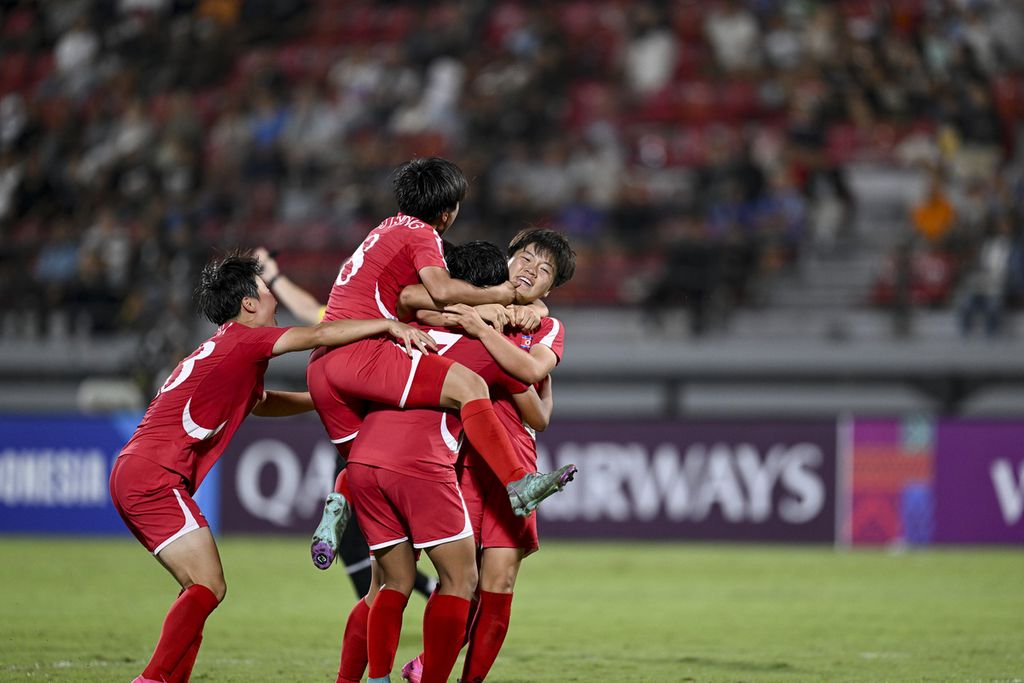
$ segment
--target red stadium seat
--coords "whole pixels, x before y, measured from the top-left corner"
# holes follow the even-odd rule
[[[718,108],[719,98],[715,88],[707,81],[693,81],[680,86],[678,99],[677,112],[680,119],[693,123],[705,123],[719,118],[721,114]]]
[[[0,61],[0,93],[6,93],[24,90],[30,81],[32,65],[28,51],[19,51],[4,55]]]

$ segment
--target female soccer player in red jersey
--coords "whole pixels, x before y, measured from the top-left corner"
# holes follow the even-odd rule
[[[513,592],[522,560],[540,547],[535,516],[523,517],[509,514],[499,484],[487,467],[482,467],[477,455],[468,444],[463,450],[459,481],[480,551],[478,603],[470,624],[467,653],[461,678],[464,683],[478,683],[484,680],[500,650],[509,626]],[[543,420],[545,426],[553,408],[549,374],[563,355],[565,327],[555,318],[545,316],[539,329],[531,333],[519,332],[510,339],[492,329],[471,307],[453,306],[445,315],[448,324],[455,324],[480,340],[503,369],[521,381],[538,385],[546,416]],[[516,284],[521,302],[538,300],[571,278],[575,270],[575,254],[563,236],[553,230],[531,229],[519,233],[510,244],[509,279]],[[496,412],[515,447],[518,456],[527,467],[536,467],[536,445],[533,431],[525,426],[514,405],[501,396],[496,396],[494,402]],[[403,667],[402,676],[413,683],[421,681],[422,662],[418,656]]]
[[[437,348],[425,333],[398,322],[384,319],[338,321],[310,327],[279,328],[275,320],[276,299],[259,276],[261,266],[253,257],[231,256],[206,266],[195,294],[199,311],[220,327],[214,335],[178,364],[151,403],[141,423],[116,460],[111,472],[110,491],[115,508],[135,536],[177,580],[183,589],[166,616],[156,649],[136,683],[187,681],[199,649],[205,620],[225,596],[226,587],[218,551],[205,518],[192,497],[247,414],[287,416],[313,409],[309,393],[264,391],[263,378],[270,358],[283,353],[351,343],[372,335],[391,335],[409,355]]]
[[[534,473],[518,464],[512,446],[494,412],[485,382],[465,367],[438,355],[404,356],[385,340],[369,339],[334,349],[318,349],[312,354],[307,370],[307,383],[316,408],[332,441],[343,455],[357,436],[367,401],[403,408],[443,408],[459,410],[466,436],[506,487],[510,506],[526,511],[563,485],[566,472]],[[400,293],[404,287],[421,283],[434,302],[442,305],[458,302],[466,304],[513,303],[517,289],[510,281],[482,289],[450,276],[445,264],[441,236],[454,224],[468,184],[459,167],[447,160],[432,157],[411,160],[397,171],[392,184],[400,213],[385,220],[373,230],[340,269],[328,300],[324,320],[379,317],[396,319]],[[326,569],[333,560],[332,544],[326,542],[314,555],[317,565]]]

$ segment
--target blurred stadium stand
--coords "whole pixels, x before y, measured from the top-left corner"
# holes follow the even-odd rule
[[[567,324],[569,353],[555,380],[559,415],[825,416],[843,412],[1019,415],[1024,407],[1022,210],[1024,206],[1020,129],[1024,108],[1024,6],[1019,2],[928,0],[589,2],[333,2],[325,0],[105,0],[51,3],[5,1],[0,13],[0,411],[141,408],[162,375],[209,330],[192,315],[189,298],[199,267],[217,250],[264,245],[278,250],[284,271],[323,298],[345,256],[379,220],[393,212],[387,173],[412,155],[442,154],[458,161],[473,181],[453,238],[505,240],[535,222],[567,231],[579,251],[578,275],[549,302]],[[270,382],[301,384],[302,358],[275,361]]]

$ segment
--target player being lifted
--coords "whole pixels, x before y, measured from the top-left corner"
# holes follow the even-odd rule
[[[519,514],[528,514],[541,500],[564,487],[576,470],[571,464],[546,475],[532,471],[517,461],[513,447],[491,404],[486,383],[471,370],[438,354],[415,354],[411,359],[386,338],[379,337],[332,349],[320,348],[313,352],[307,370],[307,382],[312,399],[332,442],[344,456],[358,432],[368,401],[403,408],[458,408],[466,437],[505,487],[511,507]],[[512,282],[480,289],[450,276],[445,266],[441,236],[455,222],[468,185],[460,169],[448,160],[432,157],[411,160],[397,171],[392,184],[400,213],[387,219],[377,226],[342,266],[329,297],[324,320],[375,317],[396,319],[400,292],[406,286],[421,283],[435,305],[514,303],[517,290]],[[329,499],[311,551],[316,565],[325,569],[332,563],[337,546],[333,531],[346,513],[342,499]]]
[[[199,311],[220,329],[179,364],[155,396],[140,424],[112,467],[109,490],[116,509],[133,534],[177,580],[183,589],[166,615],[155,651],[136,683],[188,680],[202,640],[202,630],[208,616],[224,598],[226,587],[218,551],[206,520],[192,497],[247,414],[284,417],[313,409],[309,393],[264,391],[263,378],[270,358],[287,352],[344,344],[375,335],[391,335],[409,355],[436,348],[433,341],[422,332],[396,321],[382,319],[337,321],[310,327],[279,328],[275,320],[276,300],[260,277],[260,266],[255,258],[230,256],[205,268],[195,294]]]
[[[523,558],[539,549],[539,539],[535,515],[524,518],[510,514],[499,485],[488,468],[482,467],[476,452],[468,445],[463,447],[459,473],[459,483],[470,517],[479,552],[479,581],[476,610],[468,628],[468,649],[461,678],[464,683],[479,683],[484,680],[497,656],[509,627],[514,587]],[[531,333],[518,332],[509,338],[497,332],[470,307],[453,305],[443,316],[447,325],[458,325],[467,333],[479,339],[503,369],[520,381],[538,386],[544,414],[525,422],[537,429],[546,427],[553,408],[549,373],[561,359],[564,346],[564,326],[554,317],[543,318],[539,329]],[[572,278],[575,270],[575,255],[565,238],[554,230],[530,229],[517,234],[509,246],[509,271],[523,301],[536,301]],[[495,410],[515,445],[517,455],[527,467],[536,468],[536,444],[533,430],[524,425],[524,417],[507,393],[496,393],[494,400]],[[403,678],[413,683],[419,683],[423,674],[422,655],[405,664],[402,670]]]
[[[281,305],[300,321],[307,324],[315,324],[321,321],[326,309],[313,295],[291,280],[280,268],[274,255],[262,246],[253,251],[263,267],[263,278]],[[358,597],[362,598],[369,592],[371,584],[371,565],[369,548],[357,524],[348,524],[336,539],[336,544],[332,546],[350,579]],[[437,583],[435,578],[417,571],[413,588],[425,597],[429,597]],[[346,462],[340,455],[336,458],[335,481]],[[506,274],[498,283],[508,279]]]

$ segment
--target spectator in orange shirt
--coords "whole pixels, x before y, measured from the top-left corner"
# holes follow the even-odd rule
[[[955,210],[945,191],[941,177],[937,172],[932,177],[926,197],[912,209],[912,220],[914,228],[918,234],[926,240],[929,245],[934,247],[940,245],[953,228],[956,219]]]

